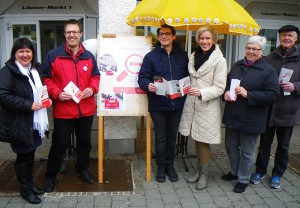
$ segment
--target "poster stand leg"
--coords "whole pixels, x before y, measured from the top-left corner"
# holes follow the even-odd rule
[[[98,135],[98,183],[103,183],[103,177],[104,169],[103,171],[104,151],[104,116],[99,116],[98,121],[98,130],[99,128]],[[151,181],[151,118],[149,112],[146,117],[146,180],[147,182]],[[140,133],[140,143],[139,150],[141,149],[140,146],[142,146],[143,140],[143,134],[142,132],[142,137]],[[145,116],[141,116],[143,117],[141,118],[144,124],[144,120]],[[142,129],[142,122],[141,124],[141,131],[143,131],[144,127]]]
[[[144,133],[144,122],[145,116],[141,116],[140,131],[139,141],[138,152],[139,157],[140,159],[143,151]]]
[[[104,118],[103,116],[99,116],[98,125],[98,183],[103,183],[103,169],[104,151]]]
[[[146,180],[147,182],[151,181],[151,120],[150,113],[148,113],[146,119]]]

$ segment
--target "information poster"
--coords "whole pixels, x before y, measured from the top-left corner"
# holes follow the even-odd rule
[[[97,98],[97,107],[98,105],[97,114],[99,116],[132,116],[145,115],[148,111],[148,103],[146,94],[139,87],[137,82],[138,78],[138,74],[144,57],[151,49],[151,38],[138,36],[130,37],[121,37],[107,38],[99,36],[98,40],[97,61],[101,75],[99,92]]]

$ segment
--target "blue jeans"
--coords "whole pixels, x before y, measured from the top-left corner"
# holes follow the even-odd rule
[[[177,110],[175,111],[168,111],[154,112],[150,112],[152,120],[154,125],[155,139],[156,161],[157,166],[160,167],[172,167],[174,162],[174,153],[177,135],[179,125],[182,112],[182,110]]]

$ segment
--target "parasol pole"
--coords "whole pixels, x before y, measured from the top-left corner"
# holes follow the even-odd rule
[[[191,54],[192,46],[192,31],[189,31],[188,34],[188,52],[187,50],[189,56]]]
[[[189,31],[189,25],[187,25],[186,34],[186,39],[185,46],[185,50],[187,53],[188,45],[188,39],[189,35],[188,37]]]

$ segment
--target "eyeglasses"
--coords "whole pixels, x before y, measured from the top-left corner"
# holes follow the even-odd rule
[[[68,31],[66,32],[65,33],[65,34],[70,35],[73,33],[75,35],[79,34],[81,32],[79,31]]]
[[[249,51],[257,52],[263,49],[253,48],[249,47],[245,47],[246,50]]]
[[[282,33],[278,35],[281,37],[286,37],[291,38],[295,36],[295,34],[286,33]]]
[[[163,32],[159,33],[159,36],[162,37],[165,35],[167,37],[168,37],[173,33],[168,32],[164,33]]]

